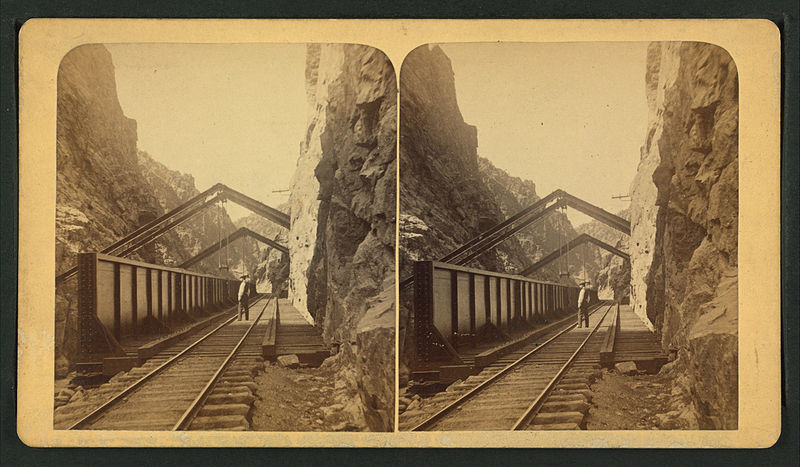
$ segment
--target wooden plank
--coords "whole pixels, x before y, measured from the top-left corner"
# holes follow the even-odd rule
[[[614,351],[616,336],[619,324],[619,304],[617,304],[613,315],[611,318],[611,324],[608,328],[606,336],[600,350],[599,357],[602,366],[610,367],[614,365]]]
[[[276,303],[272,303],[262,319],[265,319],[267,323],[267,328],[262,343],[262,356],[266,359],[271,359],[277,357],[276,350],[277,322],[276,312],[277,314],[277,299],[273,299]]]

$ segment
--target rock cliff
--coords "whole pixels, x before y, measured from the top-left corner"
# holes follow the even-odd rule
[[[339,345],[341,350],[332,363],[340,368],[340,376],[356,389],[360,397],[365,422],[372,431],[392,430],[394,415],[394,280],[397,91],[395,73],[391,63],[383,53],[365,45],[308,45],[306,71],[309,124],[291,186],[290,207],[292,227],[288,237],[291,260],[289,279],[291,297],[295,306],[322,328],[325,342]]]
[[[118,101],[112,56],[102,45],[85,45],[72,50],[63,59],[58,72],[56,232],[56,272],[60,273],[74,267],[78,252],[99,251],[144,223],[154,219],[198,193],[192,177],[169,169],[137,149],[137,127],[135,121],[126,117]],[[203,248],[217,241],[217,231],[206,227],[222,225],[224,235],[233,231],[233,225],[225,212],[211,210],[190,220],[132,254],[133,258],[160,264],[176,265],[193,256]],[[75,352],[75,331],[76,281],[72,278],[56,289],[56,376],[64,376]],[[217,260],[211,259],[195,266],[196,271],[218,272]],[[239,250],[232,246],[231,257],[241,257]]]
[[[738,78],[736,66],[726,51],[709,43],[652,43],[648,50],[646,77],[649,112],[649,125],[637,175],[632,185],[631,236],[632,270],[632,302],[636,312],[660,334],[663,348],[677,352],[677,361],[668,368],[678,376],[675,392],[683,393],[688,403],[687,427],[736,429],[738,421],[738,261]]]
[[[490,164],[485,164],[487,171],[485,175],[479,170],[477,128],[464,122],[457,103],[454,76],[449,59],[438,46],[423,46],[414,50],[405,59],[401,70],[400,175],[400,275],[402,279],[412,273],[412,260],[440,258],[479,233],[502,221],[505,217],[498,201],[483,178],[491,178]],[[517,238],[510,238],[495,250],[485,253],[473,262],[473,266],[496,271],[518,270],[527,265],[527,258]],[[519,197],[536,196],[534,187],[526,187]],[[509,199],[515,199],[514,195],[508,193]]]

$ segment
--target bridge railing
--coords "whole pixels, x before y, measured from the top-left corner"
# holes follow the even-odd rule
[[[414,320],[417,358],[429,362],[437,351],[448,353],[458,361],[458,346],[473,344],[479,341],[501,337],[513,329],[529,326],[541,322],[556,314],[577,310],[577,301],[580,288],[551,282],[534,280],[523,276],[499,273],[434,261],[415,262],[414,277]],[[592,300],[596,300],[596,292],[590,291]]]
[[[151,264],[99,253],[80,253],[78,257],[78,318],[79,350],[81,355],[104,354],[121,355],[123,351],[119,342],[122,338],[168,331],[172,323],[189,320],[196,315],[203,315],[236,302],[239,282],[181,269]]]

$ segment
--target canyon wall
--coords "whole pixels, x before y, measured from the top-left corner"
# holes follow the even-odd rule
[[[428,260],[442,257],[479,233],[502,221],[505,217],[493,193],[484,181],[480,170],[477,151],[478,140],[477,128],[464,122],[456,98],[454,77],[450,60],[438,46],[422,46],[411,52],[405,59],[401,71],[400,174],[400,275],[403,279],[412,273],[414,260]],[[528,265],[525,253],[517,238],[511,238],[496,249],[480,256],[473,262],[473,266],[495,271],[518,270]],[[523,196],[535,195],[535,190],[528,186]]]
[[[330,364],[338,365],[340,377],[359,393],[365,422],[372,431],[392,430],[394,415],[394,268],[396,193],[396,149],[397,89],[394,69],[385,55],[376,49],[358,45],[308,45],[306,71],[309,124],[291,186],[290,207],[292,226],[289,236],[291,262],[289,278],[291,298],[296,307],[306,312],[309,319],[322,327],[324,340],[330,344],[339,344],[340,351]]]
[[[690,409],[685,418],[688,428],[736,429],[738,420],[738,77],[735,64],[725,50],[711,44],[667,42],[651,44],[648,50],[646,80],[649,109],[649,125],[637,175],[632,185],[632,208],[631,265],[632,303],[636,312],[657,331],[665,349],[674,352],[678,359],[667,367],[676,377],[675,390],[684,394]]]
[[[101,250],[141,225],[154,219],[199,193],[191,176],[170,170],[137,148],[137,126],[135,121],[126,117],[118,101],[112,56],[102,45],[85,45],[72,50],[63,59],[58,72],[56,218],[56,272],[61,273],[75,266],[77,253]],[[133,259],[174,266],[195,255],[203,248],[217,241],[217,230],[220,226],[225,236],[235,229],[225,212],[213,209],[186,222],[130,255]],[[74,276],[56,289],[55,319],[56,323],[56,376],[65,376],[75,351],[76,281]],[[195,266],[195,270],[211,273],[219,273],[216,259],[209,259]],[[232,246],[229,253],[234,257],[242,256],[237,246]]]

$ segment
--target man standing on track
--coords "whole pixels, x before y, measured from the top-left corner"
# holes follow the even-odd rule
[[[239,304],[238,311],[238,320],[241,321],[243,313],[246,321],[249,321],[249,316],[248,301],[249,295],[248,274],[243,274],[241,277],[242,280],[239,288],[238,297]]]
[[[577,326],[578,328],[582,327],[582,324],[585,320],[586,328],[590,327],[589,326],[589,315],[588,311],[589,307],[589,293],[586,286],[588,282],[581,282],[581,289],[578,298],[578,321]]]

